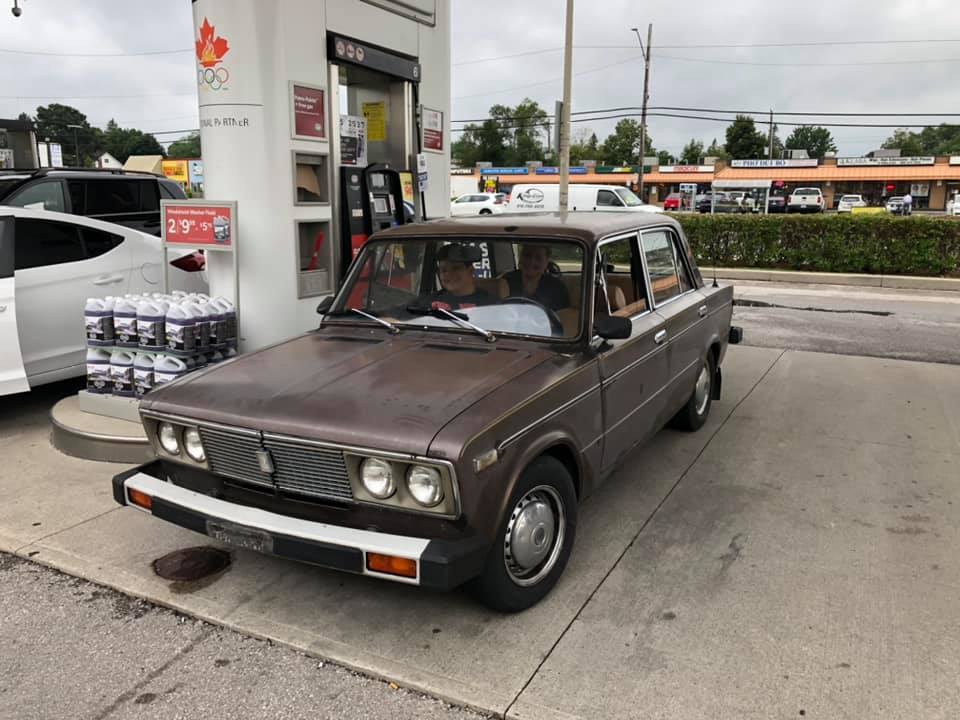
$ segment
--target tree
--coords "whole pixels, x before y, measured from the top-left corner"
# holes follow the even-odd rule
[[[34,120],[38,140],[58,143],[62,146],[63,154],[75,166],[92,166],[98,150],[100,141],[100,130],[90,125],[85,114],[70,106],[54,103],[47,106],[39,106]],[[77,155],[77,144],[79,144],[79,159]],[[79,126],[75,130],[71,125]]]
[[[827,128],[816,126],[802,126],[794,129],[786,141],[785,146],[789,149],[805,149],[811,158],[823,158],[829,152],[836,152],[837,148],[830,132]]]
[[[601,149],[601,155],[606,163],[614,165],[632,165],[638,163],[641,128],[640,123],[630,118],[626,118],[618,121],[613,134],[606,138]],[[652,154],[652,143],[648,135],[646,141],[646,152],[648,156]]]
[[[596,160],[599,152],[598,141],[596,134],[589,128],[585,127],[581,127],[574,132],[570,148],[570,162],[571,166],[579,165],[585,160]]]
[[[526,98],[514,108],[497,104],[490,108],[489,115],[499,123],[507,143],[507,153],[506,164],[519,166],[528,161],[542,161],[544,156],[544,144],[545,128],[550,118],[536,101]]]
[[[675,158],[668,151],[662,150],[656,153],[658,160],[658,165],[671,165],[675,163]]]
[[[723,161],[728,161],[731,157],[723,145],[718,145],[716,137],[714,138],[710,146],[704,150],[704,158],[709,157],[716,157]]]
[[[191,133],[191,134],[172,143],[167,150],[167,156],[171,158],[197,158],[201,157],[201,146],[199,133]]]
[[[700,140],[692,139],[684,146],[679,159],[679,163],[687,165],[698,165],[702,160],[705,155],[704,145]]]
[[[928,127],[919,132],[913,132],[904,128],[898,129],[881,146],[886,149],[900,149],[902,156],[933,155],[946,155],[960,153],[960,125],[952,125],[943,124],[933,127]]]
[[[465,127],[459,139],[451,144],[452,160],[461,167],[474,167],[479,161],[488,161],[498,165],[505,164],[507,150],[504,132],[496,120],[486,120],[481,124],[470,124]]]
[[[131,155],[165,155],[163,148],[153,135],[146,134],[139,130],[120,128],[112,118],[107,125],[107,129],[102,136],[102,149],[109,153],[122,163]]]
[[[732,159],[742,159],[761,158],[767,156],[767,139],[765,135],[757,131],[754,120],[748,116],[738,115],[726,131],[726,142],[725,147],[727,152]]]

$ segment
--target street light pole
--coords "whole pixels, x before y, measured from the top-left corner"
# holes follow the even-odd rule
[[[82,167],[82,163],[80,157],[79,147],[78,136],[77,130],[83,127],[81,125],[73,124],[67,124],[67,129],[72,128],[74,136],[75,144],[75,151],[76,167]]]
[[[560,212],[566,212],[568,208],[570,141],[570,124],[572,73],[573,19],[574,0],[567,0],[566,11],[563,75],[563,101],[561,117],[556,120],[560,123],[559,132],[559,155],[560,173],[558,194]]]
[[[645,62],[642,105],[641,114],[640,163],[640,168],[639,193],[642,201],[644,196],[644,158],[646,150],[646,126],[647,106],[649,95],[649,85],[650,55],[652,39],[652,22],[648,27],[647,43],[645,48],[639,32],[638,28],[632,28],[637,36]]]

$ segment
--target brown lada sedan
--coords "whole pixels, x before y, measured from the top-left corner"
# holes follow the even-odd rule
[[[661,215],[630,213],[572,213],[565,219],[557,215],[502,216],[404,226],[374,235],[355,260],[338,295],[321,303],[318,329],[278,345],[248,354],[154,390],[141,402],[141,414],[158,459],[113,478],[116,501],[234,545],[331,568],[444,590],[468,583],[482,603],[504,611],[522,611],[546,595],[561,576],[574,544],[579,505],[632,449],[670,422],[689,431],[701,428],[720,389],[720,368],[728,342],[739,340],[739,328],[731,329],[732,289],[705,285],[678,223]]]

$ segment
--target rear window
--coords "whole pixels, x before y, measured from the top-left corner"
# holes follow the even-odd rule
[[[797,194],[813,194],[815,195],[820,193],[820,188],[799,188],[794,191],[796,195]]]
[[[855,202],[860,200],[860,196],[854,195],[846,195],[841,198],[842,201],[851,202]]]
[[[87,187],[86,210],[86,215],[102,215],[128,213],[135,213],[140,211],[140,183],[135,180],[125,180],[90,180],[86,182]]]

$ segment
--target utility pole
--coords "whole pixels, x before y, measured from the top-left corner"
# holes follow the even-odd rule
[[[66,126],[69,130],[72,127],[75,141],[76,163],[76,167],[82,167],[82,160],[81,162],[79,147],[77,130],[83,127],[81,125],[73,124],[69,124]]]
[[[768,158],[772,160],[774,151],[774,133],[773,112],[771,108],[770,112],[769,131],[769,153]]]
[[[637,27],[631,29],[636,33],[645,63],[641,119],[640,158],[639,156],[640,166],[639,193],[642,201],[644,196],[644,160],[646,149],[646,127],[647,105],[649,97],[649,87],[650,55],[652,40],[652,22],[648,27],[647,43],[645,48]]]
[[[567,0],[563,70],[563,102],[561,116],[558,120],[559,124],[559,157],[560,171],[559,194],[559,211],[564,214],[568,208],[570,137],[570,115],[572,75],[573,18],[574,0]]]

